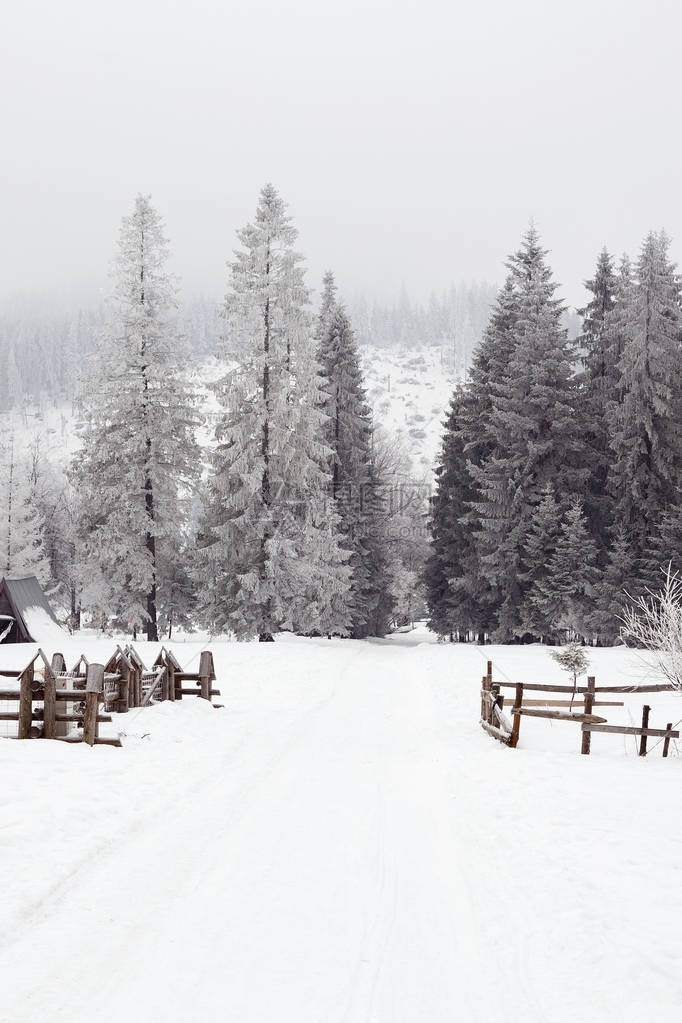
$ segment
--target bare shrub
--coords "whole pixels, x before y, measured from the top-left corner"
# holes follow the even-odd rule
[[[665,574],[665,582],[661,590],[657,592],[647,589],[646,594],[637,598],[632,598],[632,607],[625,610],[621,618],[621,636],[625,642],[635,643],[657,653],[656,665],[664,677],[677,688],[682,688],[682,581],[677,572],[673,572],[669,564]]]

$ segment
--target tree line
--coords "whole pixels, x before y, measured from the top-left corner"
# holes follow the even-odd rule
[[[167,270],[168,250],[162,220],[147,196],[138,196],[131,215],[123,218],[116,255],[113,294],[77,399],[80,444],[63,479],[43,461],[37,443],[32,460],[8,438],[0,462],[8,495],[0,511],[0,549],[4,573],[36,572],[77,623],[82,608],[98,624],[145,631],[149,640],[180,625],[269,640],[285,629],[309,635],[381,636],[398,614],[411,614],[425,550],[423,498],[395,501],[395,482],[405,468],[407,453],[372,426],[353,329],[330,272],[326,275],[319,312],[313,315],[301,257],[295,248],[297,232],[277,191],[270,184],[261,191],[254,219],[241,230],[229,273],[215,373],[209,384],[213,428],[210,435],[177,318],[177,284]]]
[[[28,408],[42,412],[48,407],[72,401],[77,394],[80,371],[84,362],[95,350],[98,337],[107,320],[107,302],[99,301],[75,305],[41,296],[11,296],[0,303],[0,412],[11,411],[21,414]],[[426,304],[415,301],[403,288],[397,302],[369,301],[364,295],[351,295],[346,303],[359,347],[418,349],[425,345],[440,345],[443,362],[459,374],[467,372],[474,351],[482,336],[496,292],[495,287],[485,282],[455,284],[441,294],[433,293]],[[219,301],[211,295],[194,295],[183,300],[176,312],[177,329],[187,342],[187,356],[195,365],[214,355],[223,329]]]
[[[661,568],[682,566],[682,291],[665,232],[648,234],[634,265],[626,255],[618,264],[605,248],[587,285],[590,300],[581,312],[582,332],[571,342],[562,323],[562,305],[537,232],[532,226],[507,264],[508,273],[475,356],[467,385],[456,388],[447,415],[430,516],[432,545],[425,573],[431,627],[444,637],[489,636],[499,642],[538,640],[556,642],[569,638],[608,644],[618,640],[621,610],[643,593],[662,585]]]

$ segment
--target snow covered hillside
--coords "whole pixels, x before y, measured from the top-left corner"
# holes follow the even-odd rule
[[[415,471],[419,472],[431,469],[435,462],[442,438],[442,424],[456,381],[451,364],[451,355],[438,345],[409,349],[362,347],[361,354],[368,399],[374,413],[374,421],[390,433],[401,435],[413,457]],[[41,453],[54,463],[63,464],[78,446],[75,430],[77,420],[72,403],[53,406],[46,403],[41,409],[33,407],[25,411],[0,413],[0,425],[5,435],[14,430],[18,450],[28,452],[37,439]],[[206,383],[216,377],[217,365],[215,358],[207,358],[197,370],[197,379],[201,390],[200,407],[207,423],[198,436],[202,444],[210,444],[218,408],[214,395],[205,387]]]
[[[443,435],[443,421],[456,381],[451,362],[451,354],[437,344],[413,350],[408,350],[368,347],[362,349],[362,362],[368,398],[374,412],[374,421],[390,432],[402,436],[412,454],[415,470],[423,472],[431,469],[435,464]]]
[[[378,643],[279,638],[275,644],[212,644],[224,710],[190,699],[120,716],[113,727],[124,732],[122,749],[1,740],[2,862],[8,879],[0,905],[0,1020],[29,1023],[40,1017],[70,1021],[193,1020],[247,1023],[526,1023],[678,1021],[682,988],[681,887],[682,825],[676,812],[682,768],[679,757],[638,759],[620,737],[595,736],[590,758],[578,755],[579,736],[574,725],[524,720],[519,750],[504,749],[483,733],[478,723],[480,677],[490,656],[497,674],[514,679],[560,681],[561,673],[542,647],[440,646],[420,631]],[[622,649],[590,651],[598,682],[640,681],[650,671],[633,653]],[[650,698],[653,723],[679,719],[680,699],[667,694]],[[104,660],[112,641],[73,641],[67,657],[79,652]],[[197,661],[199,643],[175,647],[183,666]],[[139,645],[148,661],[156,649]]]

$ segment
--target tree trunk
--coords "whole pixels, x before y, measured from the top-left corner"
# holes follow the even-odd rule
[[[151,586],[146,599],[148,619],[146,625],[147,640],[151,642],[158,642],[157,609],[156,557],[155,536],[151,530],[146,533],[145,545],[150,557],[152,568],[152,579]],[[145,507],[149,522],[154,523],[154,511],[153,488],[151,478],[147,475],[145,482]],[[151,440],[147,439],[147,449],[151,448]]]
[[[262,387],[263,401],[265,412],[262,430],[262,444],[261,449],[263,460],[263,472],[261,484],[261,496],[265,514],[269,516],[269,510],[271,497],[270,486],[270,375],[270,300],[267,296],[265,303],[263,318],[264,333],[263,338],[263,347],[264,357]],[[266,630],[259,635],[259,642],[268,642],[273,641],[272,634],[267,630],[271,624],[271,601],[267,600],[263,610],[264,625]],[[267,544],[269,537],[269,528],[265,528],[261,542],[261,582],[266,578]],[[269,280],[270,261],[268,257],[265,270],[267,279]]]

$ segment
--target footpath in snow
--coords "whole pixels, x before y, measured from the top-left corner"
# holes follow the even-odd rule
[[[0,740],[0,856],[4,880],[0,912],[0,1021],[229,1021],[235,1023],[552,1023],[680,1019],[682,1000],[682,823],[678,812],[682,759],[639,759],[615,737],[601,737],[591,758],[579,757],[576,726],[525,721],[518,751],[498,746],[478,727],[479,685],[488,655],[511,679],[561,679],[561,674],[542,648],[443,647],[413,635],[377,643],[283,639],[274,644],[212,644],[224,711],[191,698],[118,717],[115,727],[125,732],[123,749]],[[594,652],[599,680],[636,680],[646,671],[627,650]],[[665,720],[682,717],[682,701],[666,695]],[[197,653],[189,643],[179,651],[185,664]]]

